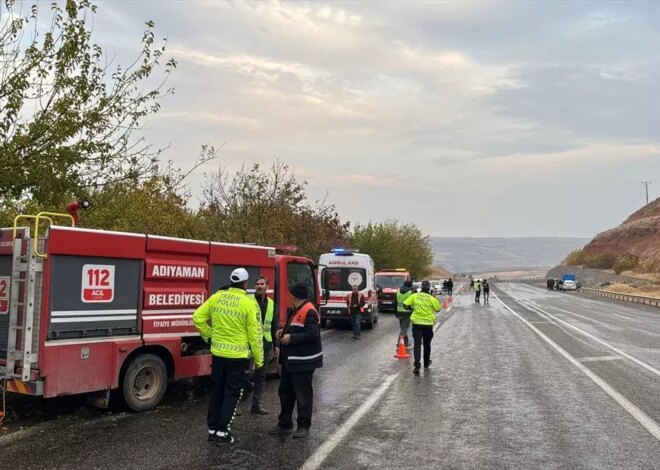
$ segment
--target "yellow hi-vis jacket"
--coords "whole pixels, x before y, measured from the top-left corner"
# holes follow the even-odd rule
[[[404,301],[404,305],[407,305],[413,308],[413,312],[410,319],[413,324],[422,325],[434,325],[436,321],[436,312],[441,311],[441,306],[438,300],[433,296],[424,292],[415,293],[410,296]]]
[[[230,288],[226,290],[221,290],[211,296],[206,302],[196,309],[193,315],[193,323],[204,340],[211,343],[211,353],[216,356],[235,359],[254,357],[255,366],[259,368],[263,365],[264,358],[263,345],[263,334],[258,307],[254,301],[248,297],[244,290],[236,288]]]

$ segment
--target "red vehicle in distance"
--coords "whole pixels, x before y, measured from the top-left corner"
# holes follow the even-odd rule
[[[375,273],[375,279],[377,291],[378,312],[390,312],[395,313],[397,308],[396,299],[396,294],[405,281],[412,281],[411,274],[404,268],[398,268],[394,269],[382,269]]]

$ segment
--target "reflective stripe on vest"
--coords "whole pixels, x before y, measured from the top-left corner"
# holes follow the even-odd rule
[[[317,342],[297,345],[282,346],[293,353],[292,355],[287,355],[286,360],[288,364],[297,365],[311,363],[313,364],[322,361],[323,355],[322,347],[319,338]],[[319,322],[321,317],[311,302],[307,302],[294,314],[289,323],[289,328],[297,328],[304,329],[307,316],[310,311],[314,312]]]
[[[272,343],[273,342],[271,329],[274,316],[274,301],[269,297],[267,297],[267,307],[265,316],[263,319],[263,333],[264,339],[268,342]],[[261,318],[261,307],[255,295],[254,294],[249,297],[253,298],[259,309],[259,318]]]
[[[360,312],[364,312],[364,306],[360,306],[364,298],[364,295],[360,292],[358,290],[358,304]],[[346,300],[349,310],[351,307],[350,303],[352,299],[352,295],[353,293],[352,292],[347,295]]]
[[[399,290],[396,295],[397,303],[397,313],[403,313],[408,314],[412,313],[411,310],[407,309],[404,304],[404,301],[413,294],[412,290],[408,290],[407,292],[403,293]]]
[[[270,298],[268,298],[267,303],[267,307],[266,314],[264,319],[263,328],[263,334],[265,340],[271,343],[273,342],[272,333],[271,329],[274,315],[274,301]]]
[[[312,309],[316,315],[320,323],[320,315],[316,311],[312,303],[308,302],[295,314],[291,321],[290,326],[294,326],[303,327],[305,323],[307,314]]]

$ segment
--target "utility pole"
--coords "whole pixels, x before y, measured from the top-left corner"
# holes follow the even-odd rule
[[[649,203],[649,197],[648,188],[652,181],[642,181],[642,185],[646,186],[645,187],[646,195],[646,205],[650,204]]]

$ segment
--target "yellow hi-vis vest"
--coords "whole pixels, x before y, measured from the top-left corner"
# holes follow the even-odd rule
[[[206,302],[196,309],[193,315],[193,323],[204,340],[211,343],[211,353],[215,356],[234,359],[249,358],[254,356],[255,365],[260,368],[263,364],[264,358],[261,322],[258,319],[259,312],[253,300],[249,298],[244,290],[232,287],[226,290],[221,290],[212,295]]]
[[[413,312],[411,316],[411,323],[419,325],[434,325],[436,321],[436,312],[441,311],[441,306],[437,298],[424,292],[414,293],[404,301],[404,305],[412,306]]]
[[[271,344],[273,342],[272,335],[272,324],[274,316],[274,301],[269,297],[267,297],[267,307],[265,317],[263,320],[263,327],[262,325],[264,339]],[[261,318],[261,309],[258,301],[255,294],[248,296],[253,299],[257,305],[258,311],[258,318]]]

